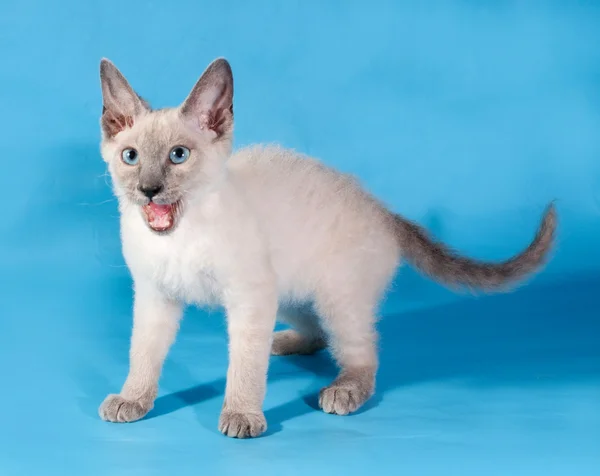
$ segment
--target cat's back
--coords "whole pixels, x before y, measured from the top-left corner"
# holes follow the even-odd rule
[[[258,193],[266,197],[274,198],[280,201],[286,197],[292,198],[300,202],[308,201],[314,205],[324,200],[331,205],[337,202],[352,200],[360,202],[372,202],[372,197],[362,189],[358,182],[352,177],[329,167],[317,160],[299,153],[293,150],[274,145],[254,145],[235,152],[230,158],[229,166],[234,182],[252,195]]]
[[[385,237],[381,233],[389,227],[389,212],[352,177],[335,170],[314,159],[278,146],[255,146],[237,151],[230,159],[229,167],[233,184],[244,193],[245,198],[259,219],[269,237],[272,251],[288,256],[290,248],[301,262],[333,248],[354,247],[375,248],[389,246],[393,238]],[[290,259],[286,256],[281,261]]]
[[[236,151],[229,160],[229,169],[235,177],[240,177],[243,181],[254,180],[266,184],[274,185],[283,179],[290,185],[290,181],[299,181],[309,177],[322,181],[327,177],[330,181],[335,176],[342,178],[341,174],[336,172],[314,159],[301,154],[291,149],[287,149],[277,145],[254,145]]]

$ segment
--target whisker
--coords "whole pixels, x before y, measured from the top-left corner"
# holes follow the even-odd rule
[[[98,203],[92,203],[84,202],[77,204],[80,206],[100,206],[104,204],[116,201],[118,200],[115,198],[111,198]]]
[[[107,185],[110,188],[112,188],[112,184],[110,183],[111,179],[110,172],[109,174],[108,167],[103,174],[97,176],[96,178],[103,178],[106,186]]]

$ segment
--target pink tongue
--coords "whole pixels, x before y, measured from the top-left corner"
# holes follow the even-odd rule
[[[160,205],[153,202],[151,202],[148,206],[156,216],[164,216],[170,213],[171,209],[171,205]]]
[[[153,230],[163,231],[172,227],[173,223],[173,205],[161,205],[151,202],[145,206],[148,223]]]

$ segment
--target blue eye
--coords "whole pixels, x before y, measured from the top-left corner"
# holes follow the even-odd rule
[[[123,150],[122,154],[122,158],[123,162],[129,165],[136,165],[139,161],[139,155],[138,153],[135,149],[129,148]]]
[[[177,146],[172,149],[169,155],[169,158],[173,164],[180,164],[184,162],[189,158],[190,152],[188,148],[181,146]]]

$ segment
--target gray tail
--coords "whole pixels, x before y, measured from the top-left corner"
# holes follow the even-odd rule
[[[551,204],[547,209],[535,237],[528,247],[519,254],[506,261],[498,263],[483,262],[460,256],[441,243],[433,241],[423,228],[395,214],[395,223],[399,242],[403,256],[406,260],[420,271],[445,285],[458,286],[488,291],[499,290],[517,282],[539,270],[543,267],[553,246],[557,221],[555,206]]]

